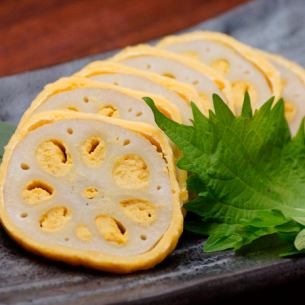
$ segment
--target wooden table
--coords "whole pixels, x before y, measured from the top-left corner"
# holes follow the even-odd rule
[[[7,75],[52,65],[93,54],[138,43],[172,33],[200,22],[223,12],[239,4],[246,2],[246,0],[187,0],[183,1],[171,0],[63,0],[0,0],[0,75]]]

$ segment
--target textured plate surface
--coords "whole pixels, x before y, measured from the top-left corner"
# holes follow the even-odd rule
[[[247,256],[235,255],[229,251],[211,254],[203,253],[201,249],[203,239],[185,234],[175,252],[161,264],[152,270],[124,276],[112,275],[74,267],[42,259],[26,252],[19,247],[0,228],[0,304],[72,304],[76,305],[115,304],[189,304],[199,300],[208,302],[244,291],[248,291],[284,282],[305,275],[305,258],[293,259],[279,259],[275,257],[257,255]],[[193,29],[206,29],[224,32],[252,45],[267,50],[280,53],[300,63],[305,65],[305,20],[303,14],[305,7],[305,0],[294,0],[292,5],[286,0],[258,0],[240,7],[226,14],[194,27]],[[62,76],[66,76],[76,71],[91,60],[105,58],[112,53],[108,53],[41,70],[0,78],[0,120],[16,122],[30,102],[46,83],[51,82]]]

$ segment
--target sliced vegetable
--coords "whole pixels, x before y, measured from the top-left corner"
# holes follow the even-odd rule
[[[125,273],[150,268],[163,260],[174,248],[182,231],[183,221],[179,196],[180,191],[176,178],[172,152],[167,140],[159,129],[145,124],[133,123],[111,118],[100,117],[91,114],[58,112],[35,115],[24,125],[22,130],[15,133],[6,148],[1,168],[0,216],[3,225],[12,237],[27,249],[44,256],[76,265],[82,265],[118,273]]]

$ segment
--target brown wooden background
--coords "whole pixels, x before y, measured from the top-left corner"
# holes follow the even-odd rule
[[[246,0],[127,0],[19,0],[0,0],[0,75],[6,75],[51,65],[124,46],[141,42],[180,30],[212,17],[246,1]]]

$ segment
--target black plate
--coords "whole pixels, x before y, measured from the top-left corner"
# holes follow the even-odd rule
[[[289,281],[305,274],[305,258],[293,259],[280,259],[275,256],[264,256],[258,253],[249,256],[235,255],[231,252],[208,254],[202,252],[202,238],[185,234],[173,254],[157,267],[151,270],[123,276],[113,275],[75,267],[42,259],[26,252],[19,247],[0,228],[0,304],[71,304],[77,305],[114,304],[189,304],[199,300],[209,302],[235,294]],[[305,20],[304,16],[305,4],[304,0],[285,1],[277,0],[259,0],[240,7],[224,15],[205,23],[198,25],[193,29],[209,29],[226,32],[257,47],[281,53],[305,65],[305,41]],[[62,76],[69,75],[91,60],[106,57],[109,53],[41,70],[13,76],[0,78],[0,119],[7,121],[16,122],[30,102],[46,83],[53,81]]]

